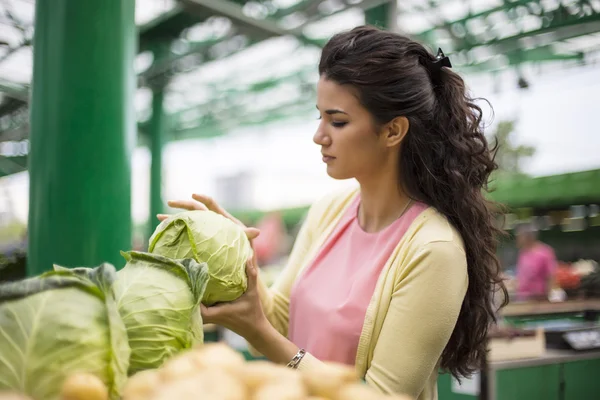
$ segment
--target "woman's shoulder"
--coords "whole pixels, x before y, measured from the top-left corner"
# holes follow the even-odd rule
[[[447,218],[433,207],[428,207],[417,217],[407,233],[406,243],[410,249],[418,252],[425,248],[443,249],[446,252],[455,252],[457,256],[465,255],[464,243],[460,234]]]
[[[460,234],[445,216],[432,207],[428,207],[416,219],[405,237],[395,260],[396,268],[400,273],[395,274],[395,279],[399,281],[409,273],[421,274],[425,276],[435,276],[442,279],[446,279],[448,283],[453,282],[462,287],[468,279],[467,260],[464,244]]]

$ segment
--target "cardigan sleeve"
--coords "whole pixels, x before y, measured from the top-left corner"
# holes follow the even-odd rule
[[[454,241],[436,241],[422,245],[406,263],[400,272],[401,276],[396,282],[390,304],[372,354],[372,358],[365,377],[366,382],[385,393],[402,393],[418,399],[438,365],[442,353],[454,329],[468,285],[466,258],[463,247]]]

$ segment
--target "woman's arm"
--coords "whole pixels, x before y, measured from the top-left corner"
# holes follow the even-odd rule
[[[285,267],[274,283],[269,289],[258,275],[257,288],[264,313],[275,329],[284,336],[287,336],[289,320],[289,307],[291,291],[297,276],[302,267],[307,261],[313,241],[313,235],[309,220],[308,216],[306,222],[302,226],[298,234],[291,252]]]
[[[287,364],[300,349],[292,343],[280,332],[273,325],[267,318],[261,306],[261,302],[257,284],[258,272],[254,259],[249,259],[246,266],[246,273],[248,277],[248,286],[246,292],[238,299],[232,302],[218,304],[210,307],[200,305],[204,323],[212,323],[220,325],[244,337],[253,348],[272,361],[281,364]]]
[[[423,390],[432,374],[437,367],[442,353],[454,329],[468,285],[466,258],[464,251],[457,243],[449,241],[440,241],[426,244],[401,271],[403,275],[396,286],[372,355],[372,360],[365,376],[367,382],[385,393],[403,393],[417,398]]]

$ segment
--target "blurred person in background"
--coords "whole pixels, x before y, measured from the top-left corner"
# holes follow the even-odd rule
[[[260,230],[261,234],[253,242],[253,246],[256,256],[258,264],[262,266],[276,262],[281,253],[286,237],[285,225],[279,212],[271,212],[266,215],[256,224],[256,228]]]
[[[557,263],[554,251],[550,246],[539,241],[537,229],[533,223],[525,223],[518,225],[515,229],[515,234],[516,244],[519,250],[516,270],[517,292],[517,298],[520,300],[546,300],[552,288],[553,281]]]
[[[451,69],[450,60],[440,51],[435,56],[422,45],[399,34],[364,26],[335,35],[323,48],[318,68],[317,107],[321,121],[313,139],[320,148],[328,175],[336,179],[356,179],[358,187],[331,194],[313,204],[298,235],[287,265],[272,287],[267,288],[258,277],[255,260],[247,261],[248,289],[237,301],[202,308],[203,321],[220,325],[242,335],[255,350],[272,361],[300,369],[319,371],[325,361],[353,365],[360,377],[383,393],[403,393],[419,400],[437,400],[437,379],[440,368],[458,377],[468,376],[482,367],[487,349],[487,333],[495,318],[494,291],[501,290],[505,304],[508,297],[500,276],[500,263],[496,256],[496,211],[482,193],[495,164],[481,125],[482,112],[467,92],[463,79]],[[187,209],[209,209],[233,218],[212,199],[202,195],[192,195],[196,202],[174,201],[169,205]],[[260,233],[257,229],[244,227],[251,240]]]

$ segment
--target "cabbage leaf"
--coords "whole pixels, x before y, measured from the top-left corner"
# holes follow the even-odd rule
[[[142,370],[157,368],[167,359],[181,351],[203,342],[203,327],[199,306],[207,284],[208,276],[206,264],[197,263],[194,259],[174,260],[154,254],[132,251],[122,254],[127,261],[126,266],[118,272],[118,279],[114,286],[118,310],[127,329],[131,354],[129,370],[130,375]]]
[[[112,399],[117,399],[126,379],[130,353],[125,327],[118,314],[112,288],[116,275],[115,267],[106,263],[94,268],[81,268],[69,269],[55,266],[55,271],[50,271],[36,277],[0,285],[0,390],[11,390],[24,393],[36,400],[58,400],[64,380],[72,373],[81,372],[94,374],[106,384]]]

